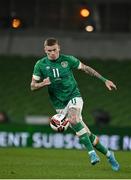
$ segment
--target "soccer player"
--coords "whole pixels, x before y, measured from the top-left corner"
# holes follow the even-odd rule
[[[116,160],[112,151],[110,151],[100,143],[99,139],[96,135],[92,133],[84,122],[81,114],[83,106],[83,100],[82,98],[72,71],[73,69],[77,69],[83,71],[89,75],[94,76],[104,82],[105,85],[109,90],[116,89],[116,85],[111,81],[105,78],[97,72],[92,68],[82,63],[80,60],[73,56],[60,54],[60,46],[58,40],[54,38],[47,38],[44,43],[44,49],[46,56],[37,61],[34,67],[34,69],[31,84],[31,90],[37,90],[41,88],[48,87],[48,91],[52,104],[55,109],[57,113],[61,113],[68,117],[69,117],[70,123],[72,128],[80,139],[80,143],[84,145],[89,155],[90,159],[92,165],[94,165],[100,161],[100,159],[96,153],[95,148],[106,156],[109,163],[114,171],[119,171],[119,164]]]

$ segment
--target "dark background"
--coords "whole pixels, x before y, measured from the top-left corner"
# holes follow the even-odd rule
[[[22,28],[40,28],[45,29],[50,28],[52,29],[63,30],[84,31],[84,27],[89,24],[94,26],[96,32],[115,32],[113,33],[120,32],[124,32],[131,33],[131,0],[93,0],[95,1],[89,0],[30,0],[32,1],[25,0],[19,1],[21,0],[0,0],[0,28],[2,29],[10,28],[11,24],[11,20],[16,17],[21,19],[22,23]],[[88,18],[85,18],[80,15],[80,8],[88,8],[90,14]]]

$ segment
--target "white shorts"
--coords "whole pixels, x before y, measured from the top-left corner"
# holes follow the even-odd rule
[[[89,129],[85,123],[83,121],[82,116],[81,112],[82,114],[83,105],[83,101],[82,97],[76,97],[72,99],[71,99],[68,103],[66,107],[63,109],[56,109],[56,112],[62,114],[66,116],[68,112],[69,109],[73,107],[76,108],[80,109],[79,110],[79,120],[77,121],[81,122],[89,134],[91,133]]]
[[[64,114],[66,117],[66,113],[67,114],[69,109],[73,107],[76,108],[78,108],[80,111],[79,117],[82,121],[82,115],[81,114],[83,107],[83,99],[80,97],[76,97],[72,99],[68,102],[68,103],[66,107],[63,109],[56,109],[56,112],[62,114]]]

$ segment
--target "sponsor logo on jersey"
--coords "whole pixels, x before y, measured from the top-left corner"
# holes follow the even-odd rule
[[[63,61],[62,63],[61,61],[61,65],[64,69],[65,68],[68,66],[68,62],[67,61]]]
[[[46,69],[49,70],[50,68],[50,66],[46,66]]]

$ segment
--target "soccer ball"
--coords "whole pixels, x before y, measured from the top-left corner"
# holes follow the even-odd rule
[[[70,123],[69,122],[68,118],[67,118],[62,114],[55,114],[55,115],[51,117],[50,125],[52,129],[58,132],[62,132],[66,130],[67,130],[68,127]]]

